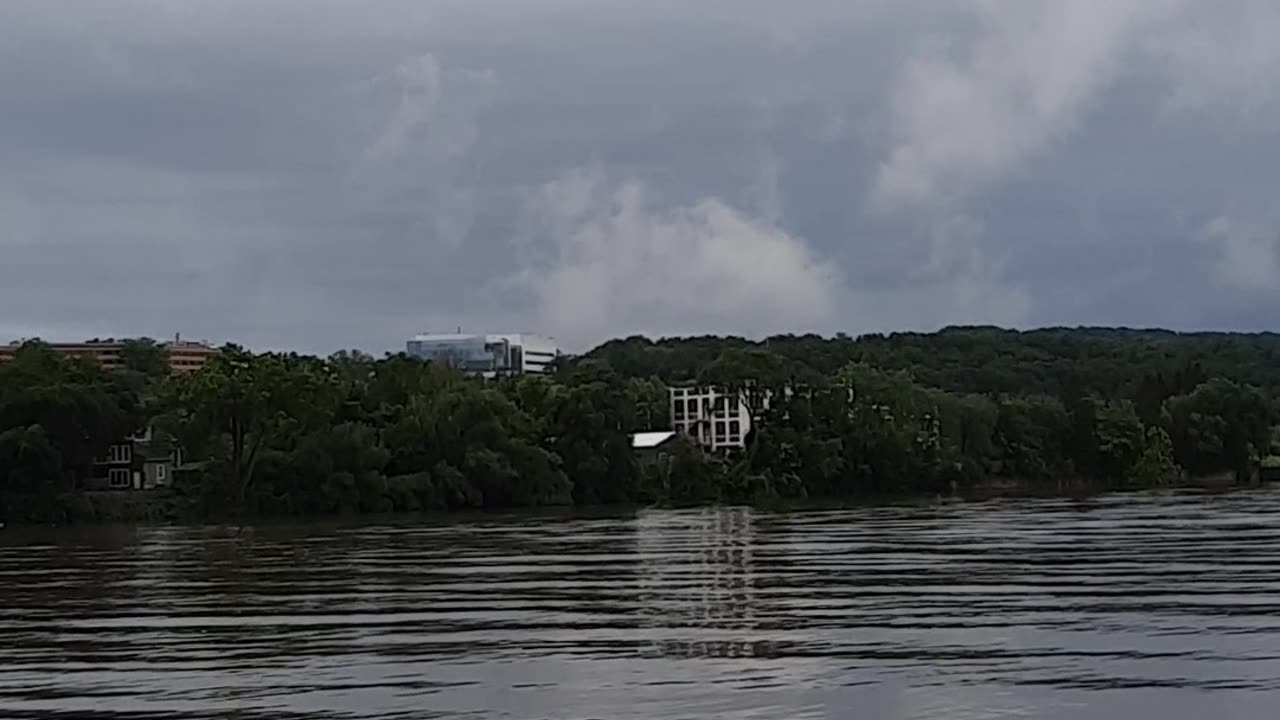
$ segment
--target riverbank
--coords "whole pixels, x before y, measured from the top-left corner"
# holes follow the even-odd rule
[[[193,503],[172,488],[125,491],[89,491],[66,493],[52,505],[41,505],[35,497],[10,494],[0,495],[0,508],[28,508],[29,514],[0,514],[0,522],[11,526],[32,525],[156,524],[278,522],[428,517],[456,520],[533,514],[577,518],[594,515],[607,516],[622,508],[646,507],[680,509],[720,507],[726,505],[755,507],[768,511],[867,507],[881,505],[919,505],[979,502],[1001,499],[1081,498],[1154,491],[1219,493],[1256,488],[1267,484],[1255,477],[1240,483],[1231,472],[1183,477],[1179,482],[1155,489],[1075,480],[1059,483],[1035,483],[1013,480],[992,480],[952,493],[874,494],[840,497],[773,498],[750,502],[732,501],[635,503],[577,506],[572,504],[458,509],[426,508],[409,512],[353,512],[295,515],[282,513],[222,514],[211,515],[193,510]]]
[[[185,518],[178,508],[177,495],[170,489],[129,491],[81,491],[66,493],[51,499],[33,494],[13,493],[0,494],[0,521],[10,525],[55,523],[60,524],[160,523],[181,521]]]

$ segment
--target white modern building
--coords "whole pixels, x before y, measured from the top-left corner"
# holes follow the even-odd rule
[[[744,393],[723,391],[716,387],[669,387],[672,428],[691,437],[705,449],[712,451],[745,449],[747,436],[751,426],[751,413]]]
[[[449,365],[467,373],[490,377],[509,374],[545,374],[550,372],[552,364],[559,355],[559,350],[553,338],[529,334],[468,334],[460,333],[438,334],[420,334],[406,342],[406,353],[413,357]]]

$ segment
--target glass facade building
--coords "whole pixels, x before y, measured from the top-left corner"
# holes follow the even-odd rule
[[[511,374],[548,372],[551,364],[559,352],[551,339],[525,335],[465,335],[461,334],[419,335],[406,343],[407,355],[451,366],[467,373],[488,376]]]

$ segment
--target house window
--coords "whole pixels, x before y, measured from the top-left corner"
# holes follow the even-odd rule
[[[737,420],[731,420],[729,423],[729,434],[733,436],[738,436],[741,434],[740,427],[740,422]]]
[[[155,478],[157,482],[162,482],[166,481],[167,471],[167,465],[161,464],[156,466]]]
[[[739,411],[739,400],[736,394],[731,394],[728,398],[728,412],[731,414],[737,414]]]
[[[131,470],[122,468],[113,468],[108,471],[108,482],[110,487],[115,488],[128,488],[131,483]]]
[[[108,456],[108,461],[112,463],[122,463],[131,462],[132,458],[132,445],[126,444],[118,444],[109,447]]]
[[[674,402],[674,413],[676,419],[681,419],[684,417],[685,409],[685,401],[682,399],[676,399]]]

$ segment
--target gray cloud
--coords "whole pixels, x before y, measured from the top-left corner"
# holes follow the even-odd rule
[[[348,345],[387,350],[415,331],[456,326],[555,332],[577,347],[620,333],[848,331],[935,327],[950,322],[1162,324],[1246,328],[1276,324],[1277,229],[1268,194],[1280,171],[1274,146],[1276,91],[1268,76],[1280,57],[1280,10],[1264,0],[1115,0],[918,3],[818,0],[794,6],[761,0],[629,3],[618,0],[380,0],[356,5],[338,0],[44,2],[16,0],[0,9],[0,335],[66,337],[135,333],[190,335],[320,351]]]
[[[1280,293],[1280,239],[1273,224],[1260,225],[1246,221],[1242,222],[1225,216],[1216,217],[1206,225],[1202,240],[1213,248],[1215,270],[1218,281],[1229,288],[1275,294]]]

